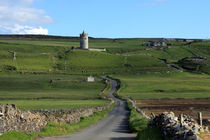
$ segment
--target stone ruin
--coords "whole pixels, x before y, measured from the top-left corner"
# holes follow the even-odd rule
[[[174,113],[172,112],[165,112],[157,116],[152,115],[150,125],[152,126],[159,127],[163,134],[166,140],[168,139],[173,140],[197,140],[201,139],[198,136],[199,132],[202,131],[208,131],[208,127],[202,127],[202,122],[201,125],[197,124],[197,122],[193,119],[190,117],[186,115],[180,115],[179,117],[175,117]]]
[[[70,124],[78,122],[81,120],[81,117],[89,116],[96,112],[102,111],[108,108],[112,104],[115,102],[112,99],[110,102],[103,106],[94,107],[90,108],[77,109],[67,110],[42,110],[26,111],[22,111],[16,108],[16,106],[12,104],[13,105],[1,105],[0,103],[0,135],[7,132],[15,130],[16,131],[29,133],[41,131],[47,124],[50,120],[51,121]]]

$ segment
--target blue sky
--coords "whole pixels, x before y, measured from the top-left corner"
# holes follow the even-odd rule
[[[0,0],[0,33],[3,34],[7,33],[16,34],[44,34],[68,36],[78,36],[83,30],[87,31],[90,36],[97,37],[121,38],[128,37],[158,37],[173,38],[177,37],[184,38],[210,38],[210,0]],[[4,10],[5,9],[10,9],[10,11]]]

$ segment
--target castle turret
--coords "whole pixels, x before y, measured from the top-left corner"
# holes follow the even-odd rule
[[[81,33],[80,36],[80,49],[88,49],[88,34],[83,31],[82,35]]]

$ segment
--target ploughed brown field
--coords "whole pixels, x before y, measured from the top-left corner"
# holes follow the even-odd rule
[[[203,133],[199,135],[203,140],[210,140],[210,133]]]
[[[210,121],[210,100],[206,99],[192,100],[186,100],[178,99],[176,100],[138,100],[136,103],[136,105],[144,111],[145,111],[146,114],[149,115],[152,113],[156,114],[156,115],[167,111],[167,112],[171,111],[175,113],[176,117],[177,116],[180,114],[185,114],[189,115],[195,119],[197,119],[197,114],[198,112],[202,112],[203,116],[203,119],[209,119]]]

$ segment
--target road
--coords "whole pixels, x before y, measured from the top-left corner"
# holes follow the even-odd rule
[[[117,82],[113,80],[110,80],[110,81],[112,85],[112,89],[109,94],[109,96],[115,100],[117,104],[116,104],[115,108],[111,111],[109,113],[108,117],[105,118],[101,120],[95,125],[93,125],[79,132],[75,133],[71,135],[62,136],[50,137],[43,138],[42,140],[135,140],[136,134],[131,134],[128,128],[128,118],[129,112],[126,108],[126,106],[125,102],[114,97],[113,94],[116,90]]]

